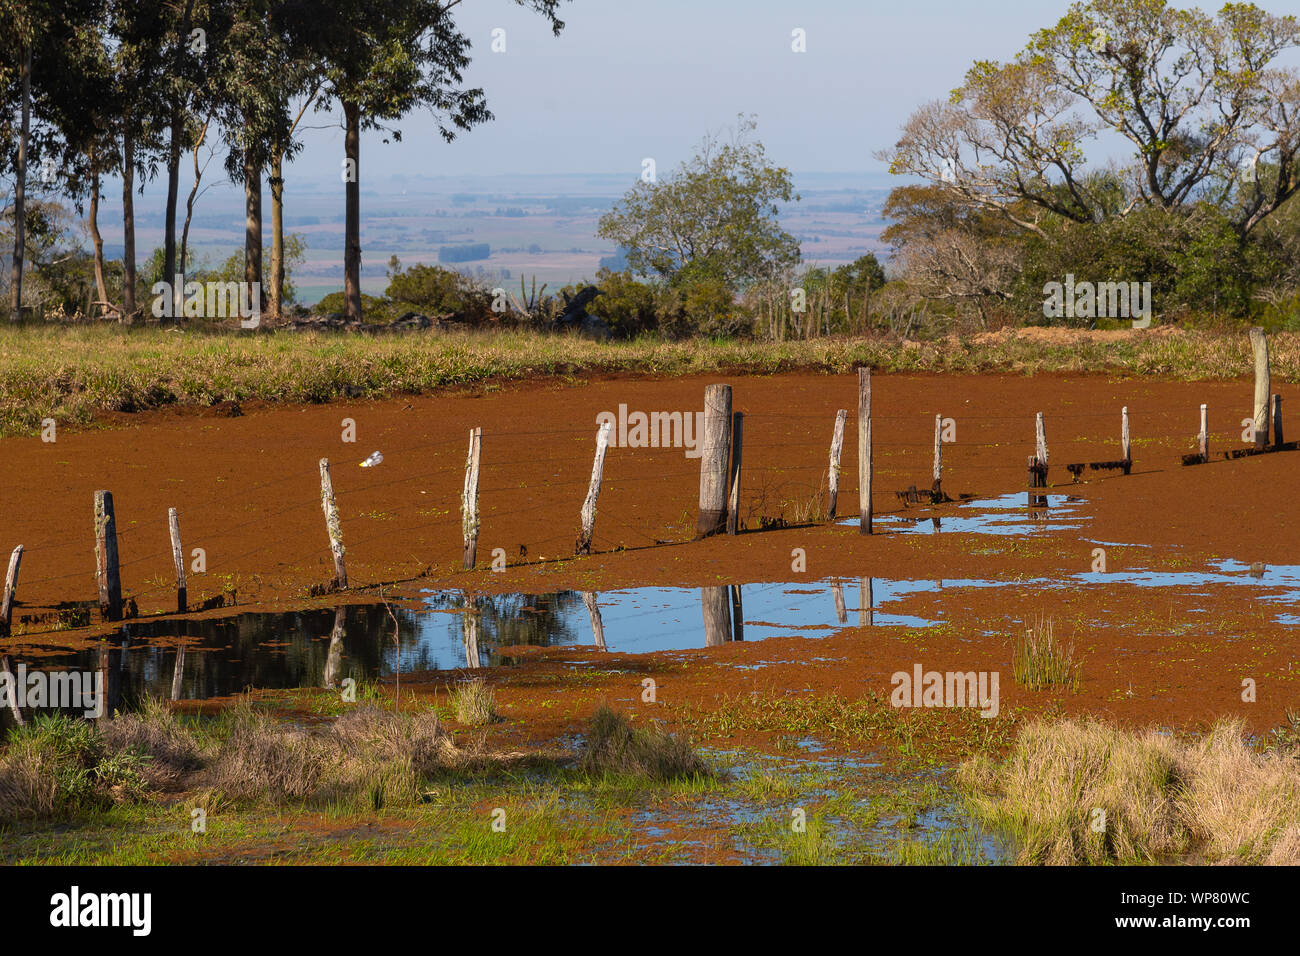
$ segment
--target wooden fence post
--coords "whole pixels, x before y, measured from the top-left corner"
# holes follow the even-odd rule
[[[738,534],[740,489],[743,443],[743,412],[734,412],[732,416],[731,449],[730,469],[728,482],[729,486],[726,526],[727,535],[734,535]]]
[[[10,629],[13,603],[17,585],[21,561],[24,549],[22,545],[18,545],[12,552],[5,581],[3,596],[0,600],[0,636],[8,635]]]
[[[1121,446],[1123,467],[1123,474],[1129,475],[1132,467],[1130,424],[1128,406],[1123,406],[1122,411]]]
[[[717,384],[706,387],[704,430],[701,446],[701,471],[699,509],[697,532],[699,537],[709,536],[725,530],[727,504],[729,461],[732,419],[732,386]]]
[[[178,613],[185,613],[187,609],[187,577],[179,526],[178,511],[174,508],[169,508],[169,526],[172,550],[177,580],[177,607]]]
[[[479,529],[478,498],[481,440],[481,428],[470,429],[462,499],[462,527],[464,546],[463,560],[465,569],[473,569],[476,562],[477,540]]]
[[[113,621],[120,620],[122,615],[122,602],[117,538],[112,494],[104,489],[94,492],[97,578],[100,612],[103,619]]]
[[[833,522],[836,518],[839,486],[839,477],[841,464],[844,428],[848,410],[837,410],[830,452],[830,458],[828,474],[828,519]]]
[[[611,423],[607,422],[597,431],[595,456],[588,491],[581,512],[581,528],[576,544],[575,551],[577,555],[590,555],[597,504],[603,478],[603,468],[610,435]]]
[[[936,414],[934,428],[933,482],[931,492],[932,503],[937,503],[942,500],[942,414]]]
[[[1249,330],[1249,338],[1254,352],[1255,374],[1254,413],[1255,444],[1257,449],[1262,449],[1268,444],[1270,411],[1271,388],[1268,347],[1266,335],[1262,327],[1254,327]]]
[[[1036,454],[1040,471],[1041,486],[1047,487],[1048,462],[1049,458],[1045,432],[1045,424],[1043,412],[1038,412],[1036,416]]]
[[[1209,462],[1208,409],[1208,405],[1203,403],[1200,407],[1200,430],[1198,444],[1201,461],[1205,463]]]
[[[340,520],[332,484],[329,459],[323,457],[319,462],[321,485],[321,502],[329,537],[335,572],[333,585],[336,589],[343,590],[348,588],[348,583],[344,557],[345,549],[342,541]]]
[[[859,368],[858,445],[860,534],[868,535],[872,534],[873,513],[872,500],[873,464],[871,409],[871,372],[869,368]]]

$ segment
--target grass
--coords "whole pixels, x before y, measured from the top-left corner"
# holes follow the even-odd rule
[[[711,777],[714,772],[687,739],[667,733],[656,722],[645,728],[634,726],[628,717],[602,704],[593,715],[578,764],[583,772],[595,775],[623,775],[663,781]]]
[[[958,776],[981,820],[1011,838],[1018,862],[1047,864],[1170,863],[1300,864],[1300,752],[1293,748],[1259,750],[1249,745],[1238,722],[1220,722],[1199,738],[1182,739],[1154,730],[1130,731],[1093,721],[1036,721],[1024,727],[1010,756],[998,765],[981,756],[963,765]]]
[[[482,679],[472,679],[459,684],[451,693],[451,704],[456,720],[466,726],[479,727],[487,725],[499,720],[494,693]]]
[[[1062,686],[1076,692],[1081,682],[1082,660],[1075,661],[1073,643],[1067,644],[1056,640],[1052,618],[1041,616],[1026,628],[1024,635],[1017,641],[1013,659],[1013,674],[1017,683],[1031,690],[1038,690],[1051,686]]]
[[[375,336],[351,333],[214,334],[195,328],[177,334],[152,327],[27,325],[0,328],[0,435],[38,435],[43,418],[84,426],[102,411],[136,411],[172,405],[201,406],[250,400],[303,403],[428,393],[441,388],[553,377],[628,372],[666,377],[700,373],[806,371],[842,374],[867,364],[882,372],[1015,373],[1103,371],[1118,374],[1171,376],[1190,380],[1223,378],[1225,370],[1247,373],[1252,361],[1246,335],[1186,331],[1173,334],[1136,333],[1109,339],[1044,330],[1054,335],[992,336],[979,340],[955,337],[903,347],[893,338],[836,338],[778,343],[705,339],[671,342],[648,339],[598,344],[571,336],[519,331]],[[1300,381],[1300,333],[1278,333],[1269,341],[1273,373],[1279,381]]]

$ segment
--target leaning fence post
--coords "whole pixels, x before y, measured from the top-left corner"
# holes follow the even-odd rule
[[[586,555],[590,553],[594,530],[597,502],[602,483],[604,465],[612,423],[607,422],[597,431],[595,457],[587,495],[581,510],[581,528],[577,541],[575,550],[577,555]],[[467,566],[472,567],[472,560]]]
[[[732,416],[731,455],[728,484],[729,490],[726,529],[728,535],[738,534],[740,483],[742,462],[743,426],[743,412],[734,412]]]
[[[94,492],[96,545],[96,562],[100,612],[103,619],[114,621],[122,619],[122,602],[116,529],[112,494],[104,489]]]
[[[328,532],[335,571],[333,586],[340,590],[349,588],[344,560],[345,550],[342,540],[340,520],[332,484],[329,459],[323,457],[319,462],[321,485],[321,501]]]
[[[185,613],[187,609],[187,579],[179,526],[178,511],[174,508],[169,508],[169,526],[172,550],[177,580],[177,607],[178,613]]]
[[[873,509],[872,504],[873,464],[871,410],[871,372],[869,368],[859,368],[858,445],[860,534],[868,535],[872,534]]]
[[[837,410],[830,452],[830,458],[828,476],[828,519],[833,522],[836,518],[839,486],[839,477],[841,464],[844,428],[848,410]]]
[[[1122,412],[1121,445],[1123,468],[1124,475],[1130,474],[1132,464],[1131,449],[1130,422],[1128,408],[1124,405]]]
[[[732,417],[732,391],[729,385],[720,384],[707,386],[705,394],[705,415],[701,454],[701,471],[699,509],[697,528],[698,536],[703,537],[724,531],[727,506],[729,459]]]
[[[1208,405],[1203,403],[1200,407],[1200,430],[1198,442],[1200,458],[1203,463],[1208,463],[1210,459],[1209,450],[1208,421]]]
[[[462,526],[464,545],[463,559],[465,569],[473,569],[476,562],[477,540],[479,529],[478,498],[481,440],[481,428],[474,428],[470,430],[462,500]]]
[[[18,545],[11,554],[4,587],[3,597],[0,601],[0,636],[7,635],[10,629],[12,610],[23,552],[23,545]]]
[[[1249,338],[1254,352],[1255,372],[1254,415],[1254,429],[1256,449],[1263,449],[1267,444],[1269,437],[1269,428],[1271,388],[1268,347],[1266,335],[1262,327],[1254,327],[1249,330]]]

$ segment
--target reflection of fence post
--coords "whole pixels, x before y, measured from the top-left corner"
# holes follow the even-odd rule
[[[329,459],[322,458],[319,462],[322,507],[326,521],[335,572],[333,583],[334,587],[340,590],[348,589],[348,582],[344,558],[345,550],[341,535],[341,525],[332,484]]]
[[[872,505],[873,461],[871,410],[871,372],[869,368],[859,368],[858,445],[860,534],[872,535],[873,510]]]
[[[730,469],[728,483],[728,499],[726,529],[728,535],[738,534],[739,516],[740,484],[742,463],[743,425],[743,413],[734,412],[732,416],[731,449]]]
[[[324,672],[324,687],[330,689],[336,688],[339,667],[340,667],[343,648],[343,639],[345,635],[345,609],[341,606],[336,608]]]
[[[873,580],[868,577],[861,577],[859,581],[859,626],[869,626],[874,624]]]
[[[1266,447],[1269,437],[1271,386],[1268,348],[1266,335],[1262,327],[1254,327],[1249,330],[1249,338],[1254,352],[1255,374],[1254,408],[1253,410],[1255,442],[1256,448],[1261,450]]]
[[[728,588],[724,585],[701,588],[702,606],[706,636],[706,646],[721,646],[731,639],[731,625]]]
[[[186,645],[182,642],[177,647],[173,675],[170,700],[175,701],[180,701],[183,687],[183,674],[186,651]]]
[[[841,624],[847,624],[848,619],[842,584],[837,580],[832,583],[832,592],[836,610],[837,622]]]
[[[603,469],[612,423],[606,422],[598,431],[596,439],[596,450],[588,492],[581,511],[582,526],[576,544],[575,551],[577,555],[590,555],[596,515],[597,502],[601,488],[603,476]]]
[[[1122,412],[1121,445],[1123,468],[1124,475],[1130,474],[1132,465],[1130,423],[1128,407],[1124,405]]]
[[[0,636],[8,635],[10,629],[13,605],[23,552],[23,545],[18,545],[11,554],[5,581],[3,596],[0,600]]]
[[[601,650],[607,650],[606,646],[602,618],[595,593],[588,591],[581,592],[584,604],[588,612],[596,646]]]
[[[16,724],[21,727],[25,725],[22,713],[18,705],[19,696],[16,691],[17,684],[11,668],[9,655],[0,654],[0,672],[8,676],[7,684],[11,692],[5,695],[8,699],[11,713]]]
[[[477,540],[479,528],[478,503],[478,491],[481,439],[481,428],[475,428],[470,431],[462,501],[462,527],[464,542],[464,568],[473,570],[476,560]]]
[[[1208,423],[1208,405],[1203,403],[1200,407],[1200,416],[1199,453],[1202,462],[1208,462],[1210,457],[1209,452]]]
[[[97,578],[101,618],[112,621],[120,620],[122,615],[122,602],[116,529],[112,493],[104,490],[94,492]]]
[[[174,508],[170,508],[168,513],[170,536],[177,581],[177,607],[178,613],[185,613],[187,609],[187,579],[179,526],[178,511]]]
[[[744,620],[741,588],[739,584],[732,584],[730,588],[732,632],[732,640],[738,642],[743,641]]]
[[[828,476],[828,487],[829,491],[827,511],[828,520],[833,522],[836,518],[844,428],[848,410],[837,410],[830,452],[830,458]]]
[[[478,644],[478,616],[473,600],[467,595],[463,618],[463,637],[466,654],[467,666],[471,668],[478,668],[482,667]]]
[[[728,491],[729,455],[731,444],[732,408],[732,391],[730,385],[711,385],[706,388],[704,430],[701,446],[701,473],[699,507],[697,527],[698,536],[702,537],[718,533],[725,529]]]

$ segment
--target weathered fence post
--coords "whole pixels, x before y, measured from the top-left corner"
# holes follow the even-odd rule
[[[1273,443],[1276,448],[1280,448],[1284,443],[1282,419],[1282,397],[1280,393],[1273,396],[1272,416],[1273,438]]]
[[[477,541],[479,529],[478,498],[481,440],[481,428],[470,429],[462,499],[462,527],[464,546],[463,560],[465,569],[473,569],[476,562]]]
[[[112,621],[120,620],[122,615],[122,601],[119,568],[118,547],[112,494],[104,489],[94,492],[96,545],[96,561],[98,592],[101,618]]]
[[[705,414],[701,453],[701,470],[699,511],[697,530],[699,538],[725,530],[732,417],[732,390],[730,385],[709,385],[705,392]]]
[[[872,502],[873,461],[871,410],[871,372],[869,368],[859,368],[858,446],[860,534],[868,535],[872,534],[873,511]]]
[[[336,589],[343,590],[348,588],[348,583],[344,558],[345,552],[341,534],[341,525],[332,484],[329,459],[323,457],[319,462],[321,485],[321,502],[329,537],[335,572],[333,585]]]
[[[5,581],[3,596],[0,600],[0,636],[7,635],[10,629],[13,603],[17,585],[21,561],[24,549],[22,545],[18,545],[12,552]]]
[[[1038,412],[1036,416],[1036,455],[1040,472],[1040,486],[1047,487],[1048,463],[1049,458],[1045,432],[1045,424],[1043,412]]]
[[[597,501],[600,493],[603,477],[603,468],[610,435],[611,423],[607,422],[597,431],[595,457],[587,495],[581,511],[581,528],[576,544],[575,551],[577,555],[590,555],[596,515]],[[472,567],[472,560],[467,557],[467,567]]]
[[[1268,347],[1266,335],[1262,327],[1254,327],[1249,330],[1249,337],[1254,353],[1255,370],[1254,421],[1255,444],[1257,449],[1262,449],[1267,445],[1269,437],[1269,428],[1271,388]]]
[[[187,578],[179,526],[178,511],[174,508],[169,508],[169,526],[172,550],[177,580],[177,607],[178,613],[185,613],[187,609]]]
[[[1209,463],[1208,407],[1204,402],[1200,407],[1200,429],[1198,443],[1200,458],[1203,463]]]
[[[828,519],[833,522],[836,518],[839,486],[839,477],[841,464],[844,428],[848,410],[837,410],[830,452],[830,458],[828,476]]]
[[[942,500],[942,414],[936,414],[934,428],[933,482],[931,492],[932,503],[937,503]]]
[[[739,506],[743,443],[743,413],[734,412],[732,416],[731,447],[730,469],[728,483],[729,487],[726,526],[727,535],[737,535],[739,527]]]
[[[1123,474],[1129,475],[1132,467],[1130,424],[1128,406],[1123,406],[1122,411],[1121,446],[1123,466]]]

